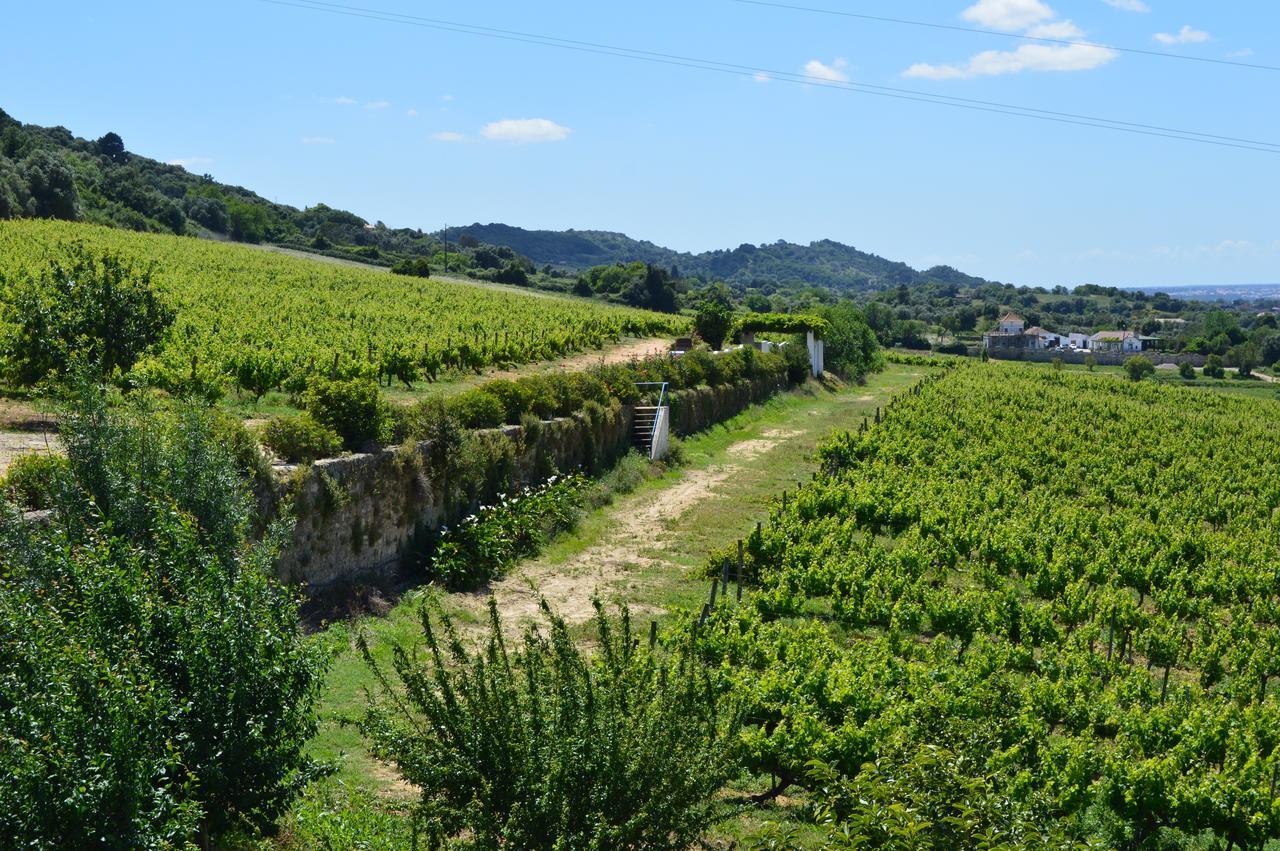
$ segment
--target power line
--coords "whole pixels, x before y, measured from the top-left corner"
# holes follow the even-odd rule
[[[741,4],[857,19],[883,23],[906,25],[1061,45],[1078,45],[1102,48],[1120,52],[1169,59],[1232,66],[1265,71],[1280,72],[1280,66],[1276,66],[1225,59],[1184,55],[1155,50],[1111,45],[1097,42],[1026,35],[982,28],[873,15],[775,2],[771,0],[731,0]]]
[[[1280,143],[1270,142],[1050,110],[851,81],[826,80],[798,73],[557,37],[384,11],[315,0],[261,0],[275,5],[535,45],[695,69],[752,78],[763,75],[781,82],[834,89],[895,99],[1060,123],[1267,153],[1280,153]]]

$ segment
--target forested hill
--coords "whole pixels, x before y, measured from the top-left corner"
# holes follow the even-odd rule
[[[451,229],[436,236],[454,239],[466,236],[483,243],[506,246],[542,265],[546,264],[575,271],[599,265],[640,261],[666,267],[677,267],[681,275],[748,285],[760,281],[830,287],[838,290],[865,291],[932,282],[972,288],[989,282],[941,265],[922,272],[900,262],[892,261],[828,239],[802,245],[782,241],[758,246],[745,244],[731,250],[719,250],[695,254],[680,252],[613,232],[581,230],[554,231],[528,230],[507,224],[478,224]]]

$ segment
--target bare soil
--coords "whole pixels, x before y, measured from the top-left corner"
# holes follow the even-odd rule
[[[722,487],[743,469],[737,464],[759,457],[796,433],[774,430],[766,437],[740,441],[728,447],[726,453],[732,461],[686,472],[673,486],[624,497],[609,512],[616,520],[598,543],[563,561],[539,558],[527,563],[512,574],[491,584],[486,591],[464,596],[463,605],[477,614],[479,624],[484,624],[489,592],[495,596],[506,630],[516,635],[525,625],[539,620],[541,598],[570,625],[584,623],[595,615],[593,599],[609,600],[618,591],[638,580],[637,574],[659,562],[644,551],[660,550],[672,523],[697,503]],[[634,614],[642,610],[632,606]]]

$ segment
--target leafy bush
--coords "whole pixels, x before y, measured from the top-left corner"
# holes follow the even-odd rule
[[[444,529],[430,568],[430,575],[451,588],[472,588],[501,575],[520,558],[535,555],[549,536],[572,527],[577,523],[588,481],[578,474],[562,478],[553,476],[542,484],[502,498],[494,504],[483,506],[452,529]]]
[[[280,458],[291,463],[304,463],[336,455],[342,450],[342,439],[334,430],[322,424],[306,412],[297,416],[274,417],[262,429],[262,442]]]
[[[527,384],[508,380],[494,380],[483,385],[484,391],[496,397],[502,405],[504,422],[514,425],[520,424],[523,415],[531,410],[533,391]]]
[[[1137,382],[1144,378],[1154,374],[1155,368],[1152,362],[1144,356],[1139,355],[1130,358],[1124,363],[1124,368],[1130,380]]]
[[[23,509],[32,510],[47,509],[51,507],[56,489],[68,472],[66,458],[43,453],[20,456],[10,464],[0,484],[0,493]]]
[[[73,247],[65,259],[54,260],[42,276],[9,281],[1,290],[7,290],[0,305],[0,358],[14,381],[27,387],[50,375],[63,376],[77,362],[82,362],[103,376],[129,371],[139,358],[160,343],[175,317],[174,311],[166,305],[152,285],[150,271],[138,273],[124,260],[112,254],[97,255],[80,246]]]
[[[694,331],[697,336],[704,341],[714,350],[720,350],[723,346],[733,327],[733,315],[730,307],[715,301],[708,300],[704,302],[695,315],[694,322]]]
[[[257,510],[233,452],[220,440],[211,412],[188,406],[163,415],[137,399],[110,406],[100,394],[81,389],[76,408],[64,418],[62,437],[68,453],[68,486],[56,492],[51,522],[39,526],[0,519],[0,571],[7,579],[0,598],[0,825],[3,844],[15,847],[179,848],[234,827],[261,830],[271,827],[313,769],[301,750],[315,730],[314,706],[324,666],[323,649],[301,635],[296,596],[271,579],[275,554],[288,529],[274,528],[262,542],[249,537]]]
[[[1195,379],[1196,373],[1194,366],[1188,361],[1183,361],[1179,366],[1179,373],[1182,378],[1189,380]]]
[[[1223,360],[1220,355],[1212,354],[1207,357],[1205,365],[1202,370],[1203,374],[1207,377],[1220,379],[1225,378],[1225,370],[1223,364]]]
[[[390,267],[391,273],[399,275],[429,278],[431,273],[429,262],[426,258],[420,257],[418,258],[401,260]]]
[[[954,341],[952,343],[940,344],[933,347],[934,352],[941,354],[961,356],[967,356],[968,352],[968,347],[964,342]]]
[[[506,420],[506,410],[502,401],[496,396],[488,392],[486,388],[465,391],[447,400],[445,404],[446,411],[464,428],[471,429],[493,428],[502,425]]]
[[[725,749],[735,732],[735,715],[717,693],[686,642],[668,650],[642,648],[625,607],[618,622],[611,621],[597,602],[595,651],[589,656],[576,646],[567,624],[543,605],[548,631],[528,630],[516,651],[507,648],[495,601],[490,602],[490,633],[484,649],[473,653],[456,640],[453,625],[438,606],[421,610],[426,653],[413,655],[397,647],[391,674],[378,668],[365,644],[361,647],[380,684],[361,726],[378,757],[393,761],[407,780],[422,790],[414,818],[429,847],[438,848],[465,832],[473,847],[536,849],[686,849],[694,846],[711,821],[715,796],[729,774]]]
[[[390,439],[391,416],[375,382],[360,379],[334,380],[316,377],[312,379],[301,399],[301,407],[322,424],[337,433],[341,438],[345,447],[354,451],[360,450],[365,444]]]

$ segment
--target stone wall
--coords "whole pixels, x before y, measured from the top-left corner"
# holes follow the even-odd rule
[[[410,453],[401,448],[320,461],[307,470],[300,483],[294,482],[296,524],[292,543],[279,559],[278,574],[282,580],[315,588],[360,578],[386,579],[395,574],[429,535],[473,510],[470,500],[447,506],[438,483],[428,474],[431,444],[419,443]],[[634,412],[628,405],[609,409],[593,424],[582,414],[543,423],[535,436],[528,436],[517,426],[480,432],[493,440],[508,439],[515,451],[510,476],[518,487],[542,481],[552,470],[596,472],[608,468],[630,450]],[[717,388],[698,388],[671,393],[671,429],[676,435],[689,435],[725,420],[787,388],[784,380],[755,380]],[[267,502],[284,500],[295,471],[287,466],[280,469],[280,488]],[[480,502],[497,495],[478,494]]]
[[[318,587],[359,577],[386,578],[400,568],[421,538],[471,512],[474,503],[462,496],[449,504],[443,497],[441,485],[429,475],[431,443],[421,442],[409,453],[403,447],[316,462],[296,487],[295,508],[296,523],[292,543],[281,556],[276,573],[284,581]],[[518,425],[479,433],[491,440],[509,440],[513,451],[510,480],[518,487],[541,481],[553,471],[593,470],[613,464],[630,449],[632,410],[626,406],[605,410],[599,422],[591,423],[582,415],[545,422],[534,436],[526,436]],[[284,499],[294,469],[283,467],[277,500]],[[498,495],[481,490],[475,500],[481,502]]]

